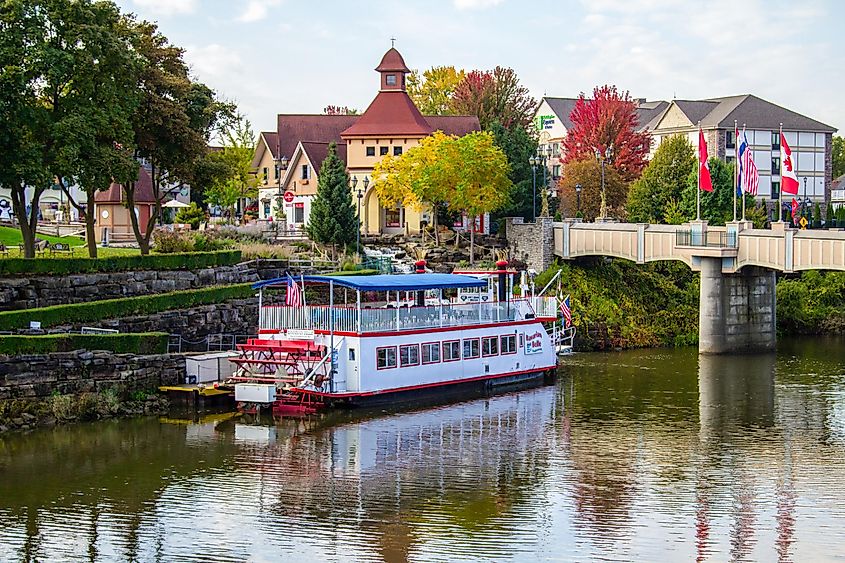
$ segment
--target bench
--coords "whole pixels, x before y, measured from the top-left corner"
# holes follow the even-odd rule
[[[52,244],[48,244],[47,247],[51,255],[58,253],[62,253],[69,254],[73,252],[69,244],[65,243],[54,243]]]

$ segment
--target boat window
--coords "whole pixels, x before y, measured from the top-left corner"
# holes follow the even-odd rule
[[[356,353],[354,348],[349,348],[348,353],[348,357],[349,361],[355,361]]]
[[[465,359],[478,358],[480,350],[480,343],[478,337],[473,339],[465,339],[463,342],[463,356]]]
[[[443,362],[455,361],[460,360],[460,343],[457,339],[453,341],[449,341],[443,342]]]
[[[516,339],[515,335],[502,335],[501,338],[501,354],[512,354],[516,353]]]
[[[498,355],[499,351],[499,342],[498,337],[495,336],[491,337],[486,337],[482,339],[482,356],[493,356]]]
[[[395,346],[387,347],[377,348],[377,369],[384,369],[395,368],[397,365],[397,355]]]
[[[399,347],[400,366],[402,367],[419,365],[420,361],[419,353],[420,353],[419,345],[415,344],[411,345],[403,345]]]
[[[440,362],[440,347],[439,343],[433,342],[435,343],[422,343],[422,364],[429,364],[436,363]]]

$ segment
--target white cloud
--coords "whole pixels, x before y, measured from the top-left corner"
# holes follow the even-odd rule
[[[134,5],[153,14],[161,15],[188,14],[195,12],[198,5],[198,0],[133,0]]]
[[[502,3],[505,0],[453,0],[454,5],[458,10],[462,10],[483,9],[496,6]]]
[[[244,65],[240,56],[236,51],[219,44],[210,44],[202,47],[188,46],[185,52],[185,57],[191,69],[201,80],[213,83],[226,82],[237,83],[236,77],[240,76],[244,70]]]
[[[239,21],[244,22],[253,22],[262,20],[267,16],[269,7],[279,5],[282,0],[250,0],[245,10],[238,18]]]

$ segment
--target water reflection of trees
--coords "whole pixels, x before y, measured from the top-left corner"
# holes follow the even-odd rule
[[[26,535],[19,558],[27,561],[59,558],[59,554],[42,554],[42,543],[63,536],[81,544],[80,537],[85,536],[86,550],[91,560],[97,559],[101,536],[101,516],[106,513],[127,515],[120,529],[124,532],[121,540],[126,560],[137,560],[139,551],[139,529],[146,515],[151,513],[159,496],[171,482],[185,477],[198,470],[219,465],[232,450],[231,445],[211,439],[196,443],[186,440],[187,426],[162,425],[156,420],[148,418],[75,425],[0,438],[0,501],[6,531],[19,530]],[[68,555],[79,556],[70,545],[65,547],[71,550]]]

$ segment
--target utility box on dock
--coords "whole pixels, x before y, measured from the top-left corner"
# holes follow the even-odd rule
[[[269,384],[239,383],[235,385],[235,399],[237,402],[258,403],[264,404],[273,403],[276,399],[276,385]]]
[[[225,380],[233,375],[236,365],[228,359],[238,356],[237,352],[228,351],[203,354],[186,357],[186,383],[190,384],[211,383]]]

